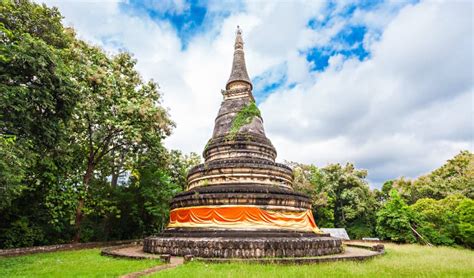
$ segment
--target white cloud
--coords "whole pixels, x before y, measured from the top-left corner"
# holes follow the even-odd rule
[[[368,167],[369,178],[377,182],[400,176],[416,176],[437,167],[462,149],[472,149],[473,127],[472,23],[472,11],[467,3],[455,2],[424,2],[417,5],[405,7],[383,32],[381,40],[372,45],[372,58],[366,61],[348,60],[338,67],[330,67],[310,82],[310,86],[298,86],[291,90],[272,95],[261,105],[270,137],[277,138],[274,142],[282,157],[292,160],[319,163],[354,161],[360,167]]]
[[[356,10],[351,17],[340,17],[335,14],[350,2],[338,5],[324,28],[313,30],[306,25],[311,18],[323,20],[326,15],[323,2],[250,1],[232,9],[230,16],[221,18],[192,37],[184,50],[175,29],[168,21],[150,18],[145,14],[125,12],[116,2],[46,2],[59,7],[67,24],[74,26],[80,37],[112,51],[123,48],[133,53],[138,61],[138,69],[145,78],[152,78],[159,82],[164,95],[164,101],[177,125],[173,135],[165,141],[169,147],[189,151],[201,152],[212,131],[214,120],[221,101],[220,89],[224,87],[230,72],[235,25],[243,27],[248,70],[252,78],[267,72],[267,83],[282,77],[281,65],[285,65],[287,84],[296,83],[294,89],[278,89],[260,105],[265,122],[267,133],[279,152],[279,160],[289,160],[324,165],[328,163],[352,161],[359,167],[368,167],[370,181],[378,182],[403,175],[416,176],[437,167],[461,149],[472,149],[473,131],[473,56],[472,4],[467,2],[424,2],[406,6],[399,12],[399,1],[378,6],[373,10]],[[348,24],[361,24],[369,26],[363,43],[372,55],[366,60],[348,59],[340,55],[331,57],[329,67],[322,72],[314,73],[310,71],[311,65],[299,51],[326,44]],[[184,1],[166,1],[153,8],[178,14],[188,11],[189,7]],[[229,10],[228,6],[212,2],[209,9],[215,14]]]

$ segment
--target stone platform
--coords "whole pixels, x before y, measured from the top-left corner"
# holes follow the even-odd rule
[[[242,262],[246,263],[277,264],[305,264],[320,263],[336,261],[344,261],[348,260],[355,261],[360,261],[370,259],[385,253],[383,248],[373,248],[380,245],[380,244],[372,246],[373,245],[362,246],[351,244],[343,245],[344,252],[342,253],[322,256],[302,257],[285,257],[263,258],[207,258],[187,256],[184,258],[188,261],[199,261],[211,263],[219,263]],[[118,246],[104,249],[101,255],[134,259],[160,259],[160,255],[152,254],[144,252],[142,245],[136,245],[134,246],[127,245],[123,246]],[[182,257],[171,257],[171,264],[178,259],[182,260]]]
[[[275,257],[294,257],[319,256],[340,253],[343,251],[341,240],[325,236],[307,237],[260,237],[262,238],[242,237],[170,237],[162,236],[160,237],[149,237],[145,239],[143,248],[144,252],[160,254],[170,254],[174,256],[179,256],[192,255],[196,257],[209,258],[252,258]]]

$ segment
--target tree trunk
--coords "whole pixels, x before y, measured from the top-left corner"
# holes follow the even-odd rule
[[[111,153],[112,160],[111,175],[111,187],[114,188],[117,186],[118,180],[119,175],[118,170],[116,166],[116,158],[115,151],[114,149]]]
[[[112,172],[111,185],[111,187],[115,188],[117,186],[119,175],[119,173],[115,171],[115,168]]]
[[[76,209],[75,220],[75,235],[73,239],[73,242],[77,242],[76,243],[80,241],[81,233],[81,223],[83,219],[83,211],[84,203],[85,201],[83,196],[78,200],[78,204]],[[85,194],[87,194],[88,189],[91,178],[94,170],[94,166],[93,159],[89,159],[88,164],[88,166],[86,172],[83,177],[83,183]]]
[[[428,246],[432,247],[433,245],[429,242],[420,234],[415,230],[411,224],[409,224],[410,227],[413,232],[425,242]]]

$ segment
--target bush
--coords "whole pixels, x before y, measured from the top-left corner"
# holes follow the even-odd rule
[[[419,199],[416,203],[410,206],[417,216],[417,231],[429,242],[436,245],[452,245],[456,243],[469,246],[469,243],[474,235],[472,229],[474,209],[471,204],[472,200],[459,194],[454,194],[440,200],[428,198]]]
[[[40,227],[32,226],[27,218],[23,217],[13,222],[8,229],[4,230],[3,235],[1,235],[0,242],[3,242],[3,248],[7,248],[26,247],[32,246],[44,243],[44,236]]]
[[[390,194],[390,198],[381,209],[377,212],[377,223],[376,230],[378,235],[381,239],[394,241],[400,243],[412,243],[417,241],[411,229],[411,222],[415,219],[414,214],[410,207],[403,201],[396,190],[391,190]]]
[[[459,222],[457,225],[459,232],[459,236],[461,243],[472,248],[474,247],[474,201],[471,199],[466,198],[466,199],[462,201],[456,209],[456,214],[457,212],[459,218]]]

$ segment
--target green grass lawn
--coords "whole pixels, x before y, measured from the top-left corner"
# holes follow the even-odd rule
[[[100,254],[100,249],[86,249],[75,251],[65,251],[5,258],[0,258],[0,277],[116,277],[120,275],[145,269],[160,264],[158,260],[142,260],[120,259],[102,256]]]
[[[194,262],[180,266],[174,269],[166,270],[154,274],[150,277],[258,277],[412,277],[474,277],[474,251],[465,249],[444,247],[429,247],[414,245],[402,245],[386,244],[386,255],[362,262],[337,262],[309,265],[267,265],[238,263],[226,264],[209,264]],[[86,249],[88,250],[58,252],[7,258],[0,258],[0,277],[116,277],[120,275],[148,268],[160,263],[155,260],[140,260],[120,259],[100,256],[100,249]]]
[[[368,261],[358,262],[336,262],[308,265],[266,265],[237,263],[227,264],[209,264],[194,262],[169,270],[165,270],[152,275],[150,277],[256,277],[361,277],[459,277],[474,277],[474,251],[470,250],[445,247],[428,247],[416,245],[402,245],[386,244],[386,254]]]

